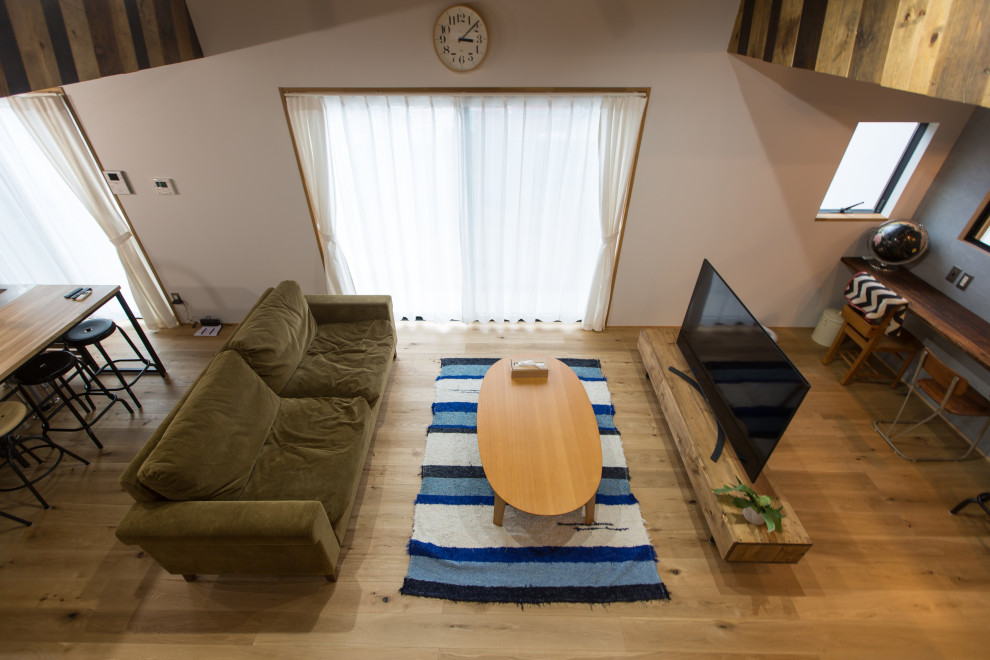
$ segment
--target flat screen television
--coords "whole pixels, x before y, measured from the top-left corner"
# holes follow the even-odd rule
[[[750,480],[755,481],[781,438],[811,386],[788,358],[767,331],[756,319],[706,258],[702,266],[676,342],[691,369],[701,391],[709,403],[727,438]]]

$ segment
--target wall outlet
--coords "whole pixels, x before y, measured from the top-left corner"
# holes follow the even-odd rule
[[[969,285],[973,279],[973,275],[966,273],[961,276],[955,286],[961,290],[965,290]]]
[[[171,302],[173,305],[184,304],[184,302],[181,298],[179,294],[175,292],[170,293],[171,298]]]
[[[959,276],[961,272],[962,272],[960,268],[953,266],[950,270],[946,276],[946,280],[951,283],[955,283],[956,280]]]

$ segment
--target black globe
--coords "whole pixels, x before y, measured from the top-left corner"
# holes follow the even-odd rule
[[[925,254],[929,246],[929,239],[926,229],[920,224],[906,220],[891,220],[879,226],[868,235],[868,247],[871,254],[881,267],[894,268],[913,262]]]

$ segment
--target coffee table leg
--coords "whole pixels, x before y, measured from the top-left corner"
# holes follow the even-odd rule
[[[497,494],[495,494],[493,522],[497,526],[502,526],[503,519],[506,502]]]
[[[585,521],[587,525],[593,524],[595,519],[594,517],[595,509],[595,496],[593,495],[591,499],[586,503],[585,508]]]

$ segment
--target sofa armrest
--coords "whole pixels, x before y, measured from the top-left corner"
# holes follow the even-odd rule
[[[333,532],[322,504],[316,501],[193,501],[177,502],[135,502],[116,529],[117,537],[126,544],[135,544],[147,540],[182,539],[192,542],[204,542],[235,545],[257,543],[276,544],[316,543],[328,533],[332,536]]]
[[[306,299],[317,324],[378,320],[388,320],[394,325],[391,296],[385,295],[305,295]]]
[[[322,575],[333,578],[336,574],[341,551],[340,543],[332,528],[321,503],[316,501],[188,501],[184,502],[140,502],[133,504],[116,530],[117,537],[125,544],[138,545],[170,573],[183,575],[214,574]]]

